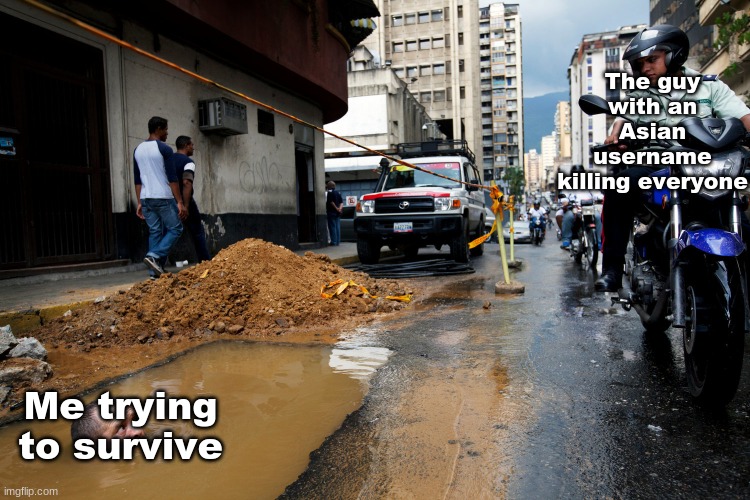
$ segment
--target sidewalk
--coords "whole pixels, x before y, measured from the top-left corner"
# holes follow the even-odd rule
[[[117,268],[32,276],[28,277],[0,280],[0,326],[10,324],[15,335],[37,327],[53,318],[61,316],[68,310],[84,306],[103,296],[109,296],[120,290],[127,290],[137,283],[149,278],[145,265],[139,263]],[[307,251],[327,255],[337,264],[346,265],[358,262],[356,243],[342,243],[336,247],[331,246],[315,249],[307,249],[295,251],[297,255],[302,255]],[[182,268],[166,267],[168,272],[179,272]],[[382,254],[387,255],[387,248]]]

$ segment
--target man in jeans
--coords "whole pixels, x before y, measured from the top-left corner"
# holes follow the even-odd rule
[[[134,150],[134,173],[136,193],[138,200],[137,215],[146,221],[149,229],[149,248],[144,261],[152,278],[156,278],[164,273],[163,267],[171,249],[181,235],[183,229],[181,219],[185,219],[188,215],[183,203],[176,173],[173,166],[169,168],[167,160],[173,153],[172,149],[164,143],[168,134],[168,124],[166,119],[154,116],[148,122],[149,137]]]

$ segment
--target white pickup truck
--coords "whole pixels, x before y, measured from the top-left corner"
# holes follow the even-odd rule
[[[401,249],[408,258],[416,256],[420,247],[450,245],[451,257],[458,262],[468,262],[470,255],[482,255],[483,244],[469,251],[468,243],[473,239],[484,234],[485,228],[484,196],[478,188],[467,184],[480,185],[481,177],[474,158],[465,141],[430,141],[428,142],[398,144],[396,153],[403,160],[424,170],[419,170],[395,163],[383,170],[374,193],[362,196],[357,206],[354,224],[359,260],[366,264],[378,263],[382,246]],[[431,171],[441,176],[432,175]]]

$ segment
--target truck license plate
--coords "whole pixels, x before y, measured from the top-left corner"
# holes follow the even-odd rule
[[[412,222],[396,222],[398,223],[394,223],[393,229],[395,233],[412,232],[413,230]]]

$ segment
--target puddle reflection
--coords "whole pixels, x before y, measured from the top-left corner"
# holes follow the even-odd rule
[[[151,422],[148,427],[149,436],[157,436],[170,429],[176,437],[216,437],[223,442],[223,456],[217,461],[203,461],[195,453],[190,461],[156,459],[150,462],[139,456],[134,461],[79,461],[73,458],[69,423],[61,419],[55,422],[22,422],[0,429],[0,483],[7,488],[58,488],[58,496],[65,498],[144,498],[167,497],[275,498],[306,468],[310,453],[342,423],[345,417],[360,406],[367,387],[362,382],[386,361],[390,352],[386,349],[349,345],[330,347],[284,346],[260,344],[222,343],[206,346],[163,366],[140,373],[91,395],[90,400],[108,390],[113,397],[145,397],[157,390],[166,390],[170,397],[216,397],[218,401],[218,421],[211,429],[201,429],[189,421],[171,421]],[[51,437],[60,443],[62,451],[57,459],[50,461],[25,461],[20,458],[18,437],[29,430],[34,438]]]

